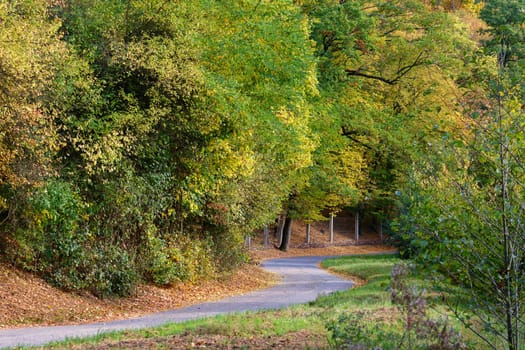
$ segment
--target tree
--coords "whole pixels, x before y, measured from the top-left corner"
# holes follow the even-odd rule
[[[321,94],[333,120],[331,126],[348,141],[348,159],[352,152],[364,160],[365,181],[361,180],[359,203],[387,216],[393,214],[395,199],[394,192],[405,181],[409,170],[406,166],[424,152],[425,145],[441,138],[444,132],[453,132],[460,129],[461,121],[458,105],[462,91],[457,82],[468,60],[475,48],[475,43],[470,40],[468,32],[456,18],[446,13],[434,11],[420,1],[403,0],[394,2],[328,1],[307,1],[303,6],[304,11],[312,18],[312,38],[316,43],[316,54],[319,60],[318,72]]]
[[[208,11],[215,14],[203,36],[203,59],[207,83],[210,87],[213,110],[229,123],[232,132],[215,141],[226,150],[203,162],[207,168],[214,172],[213,192],[208,190],[208,201],[226,206],[227,210],[223,215],[227,220],[232,230],[240,231],[244,234],[272,222],[287,204],[287,199],[306,185],[304,170],[312,164],[312,154],[319,140],[311,129],[312,110],[308,99],[317,93],[314,56],[309,39],[308,19],[295,4],[279,2],[262,2],[256,3],[245,2],[227,4],[209,4]],[[232,157],[236,162],[227,162],[223,157]]]
[[[464,298],[469,301],[469,311],[474,313],[478,321],[471,322],[459,308],[451,305],[460,318],[492,348],[520,349],[524,341],[522,304],[525,298],[523,290],[525,278],[522,264],[525,253],[523,246],[523,236],[524,154],[525,146],[523,135],[522,88],[516,81],[516,71],[523,69],[510,58],[518,56],[512,39],[500,31],[502,27],[491,27],[500,45],[491,70],[487,69],[485,90],[488,97],[471,104],[466,112],[470,117],[463,139],[454,138],[446,148],[435,147],[433,153],[439,152],[440,156],[432,161],[417,163],[414,170],[413,188],[407,192],[405,213],[400,220],[405,239],[411,240],[409,247],[418,259],[429,265],[433,262],[436,270],[446,276],[466,290]],[[476,322],[483,322],[485,329],[494,334],[496,338],[487,337],[483,330],[476,326]],[[496,13],[493,3],[482,11],[485,16]],[[489,18],[489,23],[496,23],[493,18]]]
[[[62,58],[67,57],[68,53],[60,38],[59,29],[60,23],[50,18],[45,1],[13,1],[0,3],[0,161],[0,221],[4,220],[8,212],[13,192],[18,188],[39,183],[45,175],[51,172],[49,158],[58,144],[52,122],[53,118],[52,111],[45,109],[48,94]]]
[[[284,236],[280,248],[285,251],[288,247],[289,231],[292,219],[301,219],[307,222],[326,219],[327,211],[333,216],[344,208],[354,205],[361,197],[366,178],[366,163],[363,155],[365,150],[361,147],[356,147],[349,142],[348,138],[340,134],[341,126],[338,112],[331,109],[338,107],[325,104],[329,96],[320,96],[312,101],[316,115],[311,124],[312,131],[319,141],[316,149],[313,154],[313,161],[311,165],[303,170],[299,175],[304,177],[304,186],[290,197],[287,203],[287,218],[283,232]]]
[[[16,1],[1,5],[10,11],[0,25],[12,22],[9,34],[14,40],[25,35],[30,44],[25,57],[31,63],[28,68],[20,58],[20,81],[12,81],[35,95],[26,98],[22,93],[17,96],[30,102],[24,110],[35,111],[55,133],[41,138],[56,147],[46,149],[45,155],[55,164],[54,176],[41,177],[42,187],[38,190],[31,189],[20,194],[10,209],[16,212],[2,229],[9,233],[5,241],[10,259],[23,267],[33,269],[55,284],[68,289],[88,289],[98,295],[131,293],[138,277],[157,283],[170,283],[179,279],[192,279],[212,272],[209,237],[198,238],[190,245],[187,237],[176,238],[175,226],[189,200],[177,205],[196,151],[201,151],[223,126],[217,116],[206,117],[205,104],[200,96],[206,96],[201,74],[196,64],[198,55],[193,28],[192,4],[143,1],[71,1],[54,2]],[[22,78],[32,78],[25,71],[38,73],[49,66],[51,73],[26,82]],[[27,127],[38,142],[40,124],[28,123]],[[31,31],[39,26],[47,30],[42,39]],[[195,258],[182,260],[180,250]],[[36,156],[27,163],[41,166]],[[48,42],[56,45],[56,53],[51,51]]]
[[[476,126],[474,138],[461,146],[456,141],[450,146],[454,149],[434,150],[449,155],[450,159],[445,163],[424,166],[419,162],[412,178],[416,188],[407,192],[405,199],[406,214],[402,216],[400,229],[404,232],[405,239],[411,240],[410,249],[416,252],[416,256],[428,266],[434,263],[437,270],[468,290],[466,300],[470,300],[469,307],[490,331],[505,341],[507,348],[518,349],[523,340],[523,314],[520,309],[524,298],[523,289],[523,270],[520,265],[524,254],[522,243],[524,238],[522,225],[523,171],[523,148],[522,127],[523,119],[519,99],[510,90],[498,90],[504,96],[496,97],[490,120],[477,115],[473,121]],[[499,348],[498,344],[484,337],[482,331],[464,319],[481,336],[494,348]]]
[[[501,66],[506,67],[510,64],[515,68],[523,66],[523,60],[525,53],[525,48],[522,43],[525,33],[523,26],[525,22],[525,17],[523,10],[525,3],[523,0],[513,0],[507,1],[493,0],[486,2],[480,12],[480,17],[490,26],[487,30],[490,36],[484,44],[490,54],[496,54],[498,58],[498,62]]]

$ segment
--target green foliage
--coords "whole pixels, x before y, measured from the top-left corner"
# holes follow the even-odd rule
[[[129,295],[134,288],[137,278],[132,259],[123,248],[94,235],[88,226],[89,212],[79,195],[69,184],[54,179],[39,189],[20,211],[16,213],[18,217],[18,229],[14,235],[15,244],[6,252],[18,265],[39,273],[56,286],[69,290],[80,290],[85,289],[102,296],[115,295]]]
[[[56,135],[52,123],[52,114],[45,110],[45,97],[60,66],[60,60],[68,56],[65,46],[60,40],[59,29],[60,22],[49,18],[45,0],[18,0],[0,3],[0,93],[0,185],[8,192],[13,188],[35,184],[52,171],[49,160],[49,154],[57,145]],[[0,217],[4,218],[7,214],[17,203],[8,203],[9,198],[5,197],[3,190],[0,194]]]
[[[84,270],[79,273],[79,277],[83,279],[83,284],[76,289],[84,289],[90,291],[95,295],[102,297],[113,296],[129,296],[135,289],[138,278],[137,272],[133,258],[129,254],[124,247],[119,246],[106,242],[98,242],[86,249],[89,253]]]
[[[361,1],[346,1],[342,2],[332,1],[305,1],[304,10],[312,20],[312,31],[311,36],[316,45],[316,54],[319,58],[319,79],[322,84],[328,84],[339,83],[345,80],[346,68],[353,63],[360,61],[364,54],[362,45],[370,44],[370,32],[375,25],[375,19],[364,11],[365,3]]]
[[[208,192],[217,193],[217,198],[210,198],[209,202],[226,205],[228,216],[236,230],[252,231],[273,220],[280,211],[281,203],[287,200],[290,192],[305,185],[301,171],[312,163],[311,153],[317,141],[309,128],[311,113],[306,99],[316,92],[315,63],[310,44],[307,18],[301,13],[299,8],[289,3],[249,2],[222,4],[205,2],[207,11],[213,14],[210,18],[210,29],[203,34],[203,45],[207,48],[203,53],[203,62],[211,95],[212,107],[233,129],[231,134],[214,142],[210,151],[216,156],[203,158],[208,169],[217,171],[217,175],[213,175],[213,189]]]
[[[363,207],[384,217],[395,215],[395,191],[403,185],[410,169],[406,166],[427,152],[426,145],[440,140],[444,133],[456,133],[461,125],[459,97],[462,93],[455,78],[464,71],[465,59],[477,49],[464,26],[454,15],[434,11],[420,1],[403,0],[393,2],[375,1],[366,3],[358,1],[303,1],[303,9],[312,19],[312,38],[316,44],[316,55],[319,61],[318,72],[322,97],[315,105],[316,111],[326,114],[328,122],[323,124],[322,143],[318,150],[320,155],[325,151],[323,162],[337,174],[346,171],[346,175],[329,178],[328,184],[335,183],[335,196],[345,193],[344,188],[353,190],[353,196],[339,196],[339,200],[349,206]],[[322,185],[315,183],[313,191],[321,193]],[[333,194],[326,198],[334,201]],[[325,142],[327,135],[331,141]],[[346,137],[346,142],[339,140]],[[336,185],[345,184],[343,188]]]
[[[60,7],[58,12],[63,19],[66,39],[91,67],[92,91],[84,91],[86,96],[80,98],[93,100],[91,108],[78,110],[78,105],[71,106],[72,110],[65,110],[70,118],[62,119],[68,151],[68,160],[81,160],[80,164],[89,177],[112,176],[131,162],[135,167],[165,166],[170,160],[177,170],[183,167],[183,158],[201,139],[210,127],[209,120],[202,120],[200,113],[190,114],[194,97],[201,89],[200,75],[194,63],[195,45],[191,43],[192,34],[180,29],[191,25],[191,17],[185,18],[185,5],[172,3],[164,9],[163,2],[139,2],[74,1],[68,6]],[[172,149],[165,149],[167,145],[177,146]]]
[[[146,247],[141,252],[146,263],[145,270],[145,275],[153,282],[160,285],[168,285],[182,281],[195,281],[199,279],[213,277],[217,271],[212,262],[212,257],[210,245],[207,241],[192,240],[179,236],[171,236],[167,239],[163,240],[158,237],[153,236],[149,236]]]
[[[411,170],[420,166],[439,170],[441,144],[445,139],[455,139],[464,131],[463,108],[490,108],[476,79],[487,79],[486,56],[479,56],[464,24],[452,13],[435,10],[424,1],[259,1],[69,0],[65,1],[19,0],[0,4],[0,190],[1,241],[7,255],[68,289],[90,288],[99,295],[128,294],[140,279],[160,284],[197,279],[243,262],[243,238],[272,221],[281,213],[311,221],[348,206],[364,208],[384,217],[396,215],[396,201],[408,199],[404,214],[426,212],[430,223],[451,230],[465,229],[452,220],[436,221],[441,215],[428,188],[411,188],[410,179],[424,182],[426,173]],[[495,39],[504,37],[509,61],[520,60],[521,16],[517,9],[522,2],[488,2],[481,13]],[[489,185],[495,176],[491,158],[478,157],[461,176],[477,175],[471,190],[477,202],[494,194],[476,186]],[[473,214],[465,204],[451,199],[451,183],[440,179],[441,201],[460,213],[462,221]],[[420,252],[428,243],[405,214],[407,248]],[[412,191],[407,198],[393,196],[396,190],[405,186]],[[482,223],[474,221],[467,227],[488,235]],[[472,242],[459,234],[451,239],[468,247]],[[452,1],[433,4],[453,10]],[[509,108],[519,114],[518,97]],[[472,1],[461,1],[462,7],[473,7]]]
[[[17,229],[17,239],[29,256],[36,255],[26,266],[43,264],[38,246],[30,244],[32,237],[57,237],[59,257],[77,254],[76,265],[56,258],[57,264],[67,266],[68,271],[57,271],[56,283],[70,289],[84,288],[80,280],[89,280],[97,294],[127,294],[139,277],[164,284],[212,274],[211,259],[215,259],[219,270],[229,268],[243,261],[242,242],[244,235],[272,221],[290,195],[308,186],[324,186],[337,178],[339,185],[323,191],[335,199],[329,201],[332,207],[340,206],[339,189],[344,189],[344,199],[352,192],[341,179],[348,174],[343,168],[356,157],[345,158],[344,147],[336,146],[343,161],[336,174],[307,174],[319,138],[312,129],[309,99],[317,94],[316,64],[310,39],[309,18],[293,3],[249,2],[223,4],[207,1],[98,1],[70,0],[62,2],[24,1],[2,5],[11,22],[2,21],[3,36],[19,37],[26,23],[32,38],[49,40],[33,55],[25,55],[33,43],[21,40],[20,50],[7,51],[6,62],[20,71],[19,87],[33,81],[32,89],[11,93],[28,100],[14,101],[21,110],[37,110],[30,116],[50,125],[50,132],[41,138],[49,143],[45,156],[54,161],[57,180],[44,180],[47,186],[64,185],[63,202],[74,203],[67,196],[72,193],[78,206],[77,217],[59,214],[63,222],[49,221],[44,211],[63,210],[56,201],[43,209],[29,204],[24,217],[30,224],[21,227],[7,210],[5,230]],[[16,207],[36,194],[33,190],[12,194],[11,182],[2,187],[2,207]],[[112,266],[129,265],[120,275],[104,264],[105,260]],[[55,267],[35,267],[51,276]],[[1,166],[11,166],[16,156],[1,161]],[[320,167],[326,173],[331,160],[338,161],[335,156]],[[18,73],[14,71],[4,81],[12,82]],[[28,67],[34,67],[35,77],[28,74]],[[51,241],[41,245],[53,251]],[[21,133],[8,138],[22,140]],[[39,226],[40,216],[48,220]],[[20,202],[8,205],[7,199]]]
[[[14,235],[17,248],[7,253],[22,266],[41,273],[47,278],[57,285],[67,289],[77,289],[83,287],[83,281],[78,272],[87,258],[84,243],[89,239],[87,230],[83,223],[83,217],[86,213],[85,207],[78,195],[68,184],[58,181],[51,181],[41,188],[34,195],[17,214],[18,220],[18,228]]]
[[[522,315],[516,311],[524,301],[522,289],[524,279],[521,264],[523,254],[522,205],[524,176],[523,167],[523,154],[524,146],[522,134],[523,116],[521,109],[521,88],[510,83],[513,79],[507,76],[502,69],[494,85],[496,89],[488,101],[490,109],[478,109],[473,112],[470,120],[471,132],[463,139],[448,140],[439,150],[440,157],[419,162],[413,172],[412,183],[402,195],[405,213],[398,220],[398,229],[410,249],[417,254],[416,258],[443,279],[447,279],[466,288],[469,300],[468,307],[472,310],[480,310],[480,316],[485,328],[491,331],[498,340],[483,338],[491,347],[497,348],[501,342],[505,342],[509,348],[516,349],[523,339]],[[471,327],[476,327],[469,319],[463,319]]]
[[[482,308],[495,313],[500,314],[501,291],[506,282],[504,253],[501,227],[497,229],[503,219],[498,202],[492,202],[495,194],[490,191],[481,190],[463,177],[464,182],[460,183],[455,182],[436,187],[412,192],[407,216],[402,216],[400,221],[404,238],[409,242],[408,247],[428,268],[441,273],[456,283],[469,286],[472,297],[470,307],[474,309]],[[490,320],[485,324],[496,334],[503,336],[503,323]],[[509,228],[511,245],[523,238],[512,224]],[[508,213],[514,223],[519,214],[512,209]],[[520,271],[513,283],[520,284]],[[520,251],[514,251],[515,256],[521,256]],[[521,302],[522,296],[517,296],[517,303]],[[458,191],[463,197],[457,196]],[[437,195],[436,190],[442,192]]]
[[[525,3],[523,0],[512,0],[506,1],[494,0],[486,3],[480,11],[480,17],[490,26],[487,30],[491,35],[489,39],[484,43],[489,52],[497,54],[499,62],[504,66],[511,64],[515,66],[522,66],[522,61],[525,53],[523,43],[525,33],[523,27],[525,23],[525,16],[522,10]]]

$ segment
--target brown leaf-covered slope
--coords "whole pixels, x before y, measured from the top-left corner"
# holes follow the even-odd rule
[[[268,247],[262,247],[262,237],[255,237],[252,241],[252,248],[250,252],[254,262],[245,265],[231,274],[218,279],[203,281],[193,284],[182,283],[166,288],[149,285],[142,285],[137,288],[135,295],[126,298],[114,299],[100,299],[88,294],[67,293],[51,286],[41,279],[29,273],[21,271],[0,263],[0,322],[0,328],[9,328],[36,325],[76,324],[97,321],[104,321],[134,317],[206,301],[217,300],[227,296],[241,294],[270,286],[277,282],[277,278],[257,267],[257,262],[269,258],[311,255],[342,255],[389,251],[393,248],[383,245],[348,245],[348,237],[337,232],[335,243],[343,246],[330,245],[325,234],[317,230],[312,230],[313,240],[319,248],[290,248],[288,252],[282,252],[272,247],[274,242]],[[299,246],[305,238],[297,232],[293,233],[292,246]]]

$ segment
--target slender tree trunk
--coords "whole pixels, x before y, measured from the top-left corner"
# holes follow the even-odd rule
[[[289,244],[291,236],[292,226],[292,222],[293,222],[292,218],[288,217],[287,216],[284,222],[282,233],[282,239],[279,248],[282,251],[287,251],[288,249]]]
[[[359,233],[360,235],[359,228],[359,212],[356,212],[355,217],[355,239],[357,243],[359,240]]]
[[[264,239],[263,243],[265,248],[269,245],[269,231],[268,226],[265,226],[264,229]]]
[[[310,237],[311,231],[311,224],[307,223],[309,224],[306,224],[306,240],[305,240],[307,244],[310,244],[311,236]]]
[[[503,134],[501,128],[502,127],[501,114],[499,115],[500,141],[500,157],[501,177],[500,208],[502,215],[501,219],[502,233],[504,240],[503,254],[504,266],[505,292],[506,297],[505,304],[507,335],[507,339],[510,349],[516,349],[515,344],[513,331],[514,325],[513,319],[512,290],[512,286],[511,267],[512,263],[511,258],[511,250],[508,223],[507,212],[508,198],[507,194],[508,188],[508,170],[505,164],[506,162],[505,147],[503,143]]]
[[[330,214],[329,228],[330,236],[330,243],[333,243],[334,241],[334,215],[332,214]]]
[[[504,273],[505,293],[506,297],[505,304],[507,336],[508,345],[511,350],[518,349],[518,328],[514,326],[514,317],[519,317],[519,314],[514,315],[515,307],[518,302],[514,297],[513,288],[513,278],[512,274],[514,265],[511,239],[509,230],[508,215],[508,179],[507,155],[505,150],[504,137],[502,134],[500,136],[500,160],[501,174],[500,209],[502,214],[501,219],[501,227],[503,238],[503,251]],[[500,115],[499,125],[501,133],[502,124]]]
[[[182,204],[183,196],[182,189],[180,189],[179,192],[179,204],[178,202],[179,208],[179,224],[180,234],[182,235],[184,232],[184,218],[182,212],[183,205]]]
[[[506,299],[504,303],[506,316],[507,340],[509,349],[514,350],[518,350],[519,338],[519,328],[514,326],[514,318],[519,318],[519,314],[514,314],[515,310],[519,310],[518,306],[519,302],[513,292],[513,273],[514,261],[512,245],[512,241],[510,235],[508,218],[509,196],[509,178],[510,170],[508,166],[509,163],[508,148],[503,117],[504,112],[503,109],[502,95],[503,87],[500,79],[503,73],[505,60],[500,60],[499,65],[498,98],[498,120],[499,146],[500,188],[499,196],[500,198],[501,222],[501,233],[503,237],[504,288]],[[506,45],[502,41],[501,48],[501,52],[505,52]]]

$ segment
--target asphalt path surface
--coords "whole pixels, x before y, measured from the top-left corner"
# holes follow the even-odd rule
[[[352,282],[342,279],[319,268],[318,263],[327,258],[326,257],[298,257],[267,260],[261,265],[264,269],[282,276],[282,281],[276,286],[247,294],[228,298],[213,302],[204,303],[153,314],[131,319],[78,325],[64,326],[37,327],[0,330],[0,349],[18,346],[36,346],[65,339],[92,336],[102,333],[123,330],[155,327],[172,322],[179,322],[229,313],[282,308],[295,304],[301,304],[315,300],[318,296],[352,288]]]

